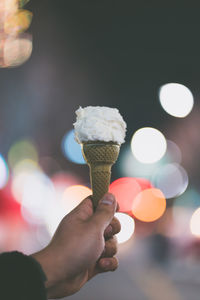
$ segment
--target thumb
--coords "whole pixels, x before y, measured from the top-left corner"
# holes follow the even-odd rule
[[[117,203],[113,194],[109,193],[108,193],[104,195],[104,196],[99,202],[95,212],[93,215],[92,220],[93,221],[104,231],[106,228],[110,223],[113,218],[116,211],[117,205]]]

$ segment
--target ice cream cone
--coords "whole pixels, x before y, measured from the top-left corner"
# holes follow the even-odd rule
[[[104,194],[108,192],[110,183],[111,173],[111,168],[117,159],[119,154],[120,149],[120,145],[110,142],[92,141],[94,142],[86,142],[82,144],[82,151],[84,158],[88,165],[90,169],[90,180],[93,194],[92,197],[94,208],[96,208],[99,200],[101,199]]]

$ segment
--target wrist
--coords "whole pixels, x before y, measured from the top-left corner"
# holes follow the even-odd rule
[[[51,254],[50,250],[47,245],[47,247],[38,252],[35,253],[30,256],[35,259],[40,265],[46,277],[45,286],[47,292],[48,294],[48,290],[55,284],[56,278],[55,274],[55,270],[53,266],[53,262],[54,262],[53,258],[51,258]]]

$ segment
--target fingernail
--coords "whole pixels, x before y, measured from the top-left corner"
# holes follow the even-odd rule
[[[102,198],[101,202],[102,204],[113,205],[113,204],[115,200],[114,196],[111,194],[107,194]]]

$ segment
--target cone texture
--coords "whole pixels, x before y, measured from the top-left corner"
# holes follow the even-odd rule
[[[120,146],[116,144],[103,142],[90,142],[82,144],[82,149],[83,155],[85,160],[89,166],[90,170],[90,180],[93,194],[92,198],[94,207],[96,207],[99,201],[105,193],[107,193],[109,188],[111,175],[111,168],[117,159],[120,151]]]

